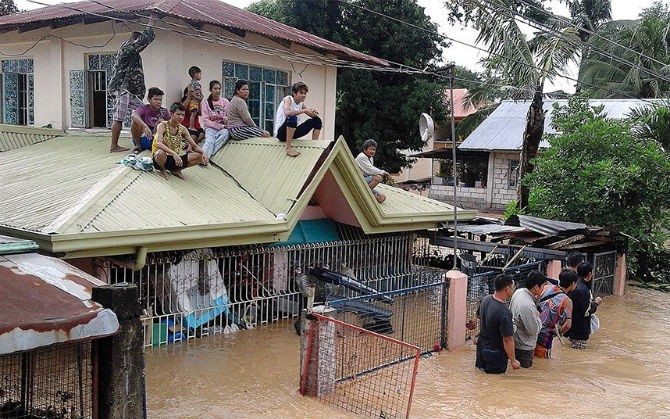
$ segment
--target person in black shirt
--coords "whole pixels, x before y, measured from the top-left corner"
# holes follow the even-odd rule
[[[572,315],[573,319],[572,326],[566,333],[571,343],[572,348],[581,349],[585,348],[591,332],[591,317],[596,311],[602,300],[599,296],[594,301],[590,289],[589,284],[593,276],[593,265],[589,262],[581,262],[577,267],[577,273],[579,277],[576,288],[572,291],[568,292],[568,296],[573,302],[573,310]]]
[[[500,374],[506,371],[508,359],[513,369],[520,369],[520,364],[515,357],[512,315],[505,301],[513,295],[515,285],[512,276],[502,274],[495,277],[495,292],[483,298],[477,311],[477,316],[480,321],[480,333],[477,341],[476,362],[476,367],[490,374]]]

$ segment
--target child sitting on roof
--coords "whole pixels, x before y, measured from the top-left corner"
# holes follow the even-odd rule
[[[376,148],[377,144],[375,140],[369,139],[363,143],[363,151],[356,157],[356,161],[362,171],[364,178],[376,199],[378,203],[383,203],[386,199],[385,195],[373,189],[382,181],[390,178],[390,174],[387,172],[374,166],[373,158],[376,152]]]

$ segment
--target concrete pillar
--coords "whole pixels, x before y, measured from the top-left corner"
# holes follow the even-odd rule
[[[615,268],[613,284],[613,295],[618,296],[623,296],[624,294],[625,283],[627,275],[626,257],[625,254],[617,255],[615,264]]]
[[[562,268],[562,264],[560,260],[550,260],[547,264],[546,270],[546,274],[545,276],[549,278],[558,280],[560,272],[561,272]]]
[[[448,293],[447,316],[447,328],[448,332],[447,343],[447,348],[452,349],[465,344],[467,307],[466,308],[467,290],[467,285],[468,277],[463,272],[452,270],[445,273],[450,282]]]
[[[322,321],[317,330],[310,336],[311,323],[314,321],[303,315],[304,320],[301,337],[301,393],[306,396],[319,397],[331,394],[335,391],[336,367],[336,325],[332,322]],[[314,312],[330,318],[335,315],[336,310],[322,306],[314,307]]]
[[[116,335],[96,340],[95,348],[98,362],[98,419],[133,419],[146,418],[145,377],[145,369],[143,347],[143,330],[140,318],[141,310],[138,298],[138,291],[136,286],[123,283],[110,286],[94,287],[92,294],[93,300],[114,311],[119,321],[119,331]]]

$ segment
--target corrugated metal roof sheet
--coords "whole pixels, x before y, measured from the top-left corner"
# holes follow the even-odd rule
[[[387,61],[365,54],[297,29],[266,18],[218,0],[95,0],[53,5],[33,10],[0,17],[0,27],[14,28],[23,25],[30,25],[40,21],[54,21],[83,16],[88,14],[109,16],[132,12],[160,11],[167,15],[218,26],[234,28],[296,43],[319,50],[323,50],[359,61],[383,65],[388,65]],[[81,22],[73,20],[73,24]]]
[[[338,185],[367,232],[405,231],[429,228],[453,219],[453,209],[450,205],[391,187],[380,186],[389,197],[382,206],[376,202],[363,180],[351,153],[342,137],[337,142],[298,140],[293,144],[303,153],[297,158],[286,157],[283,144],[274,139],[252,139],[242,142],[231,141],[213,157],[209,167],[193,167],[185,171],[186,181],[170,176],[167,182],[156,173],[139,172],[115,163],[122,155],[108,153],[108,137],[60,137],[0,154],[0,164],[5,170],[0,173],[0,227],[5,233],[34,240],[47,250],[78,255],[133,253],[137,247],[149,247],[155,251],[239,243],[264,243],[286,239],[328,172],[338,173]],[[458,210],[459,220],[471,219],[475,211]],[[286,214],[286,221],[275,216],[280,213]]]
[[[318,161],[330,143],[329,141],[294,140],[292,144],[300,151],[301,155],[296,158],[290,157],[285,154],[285,144],[273,138],[268,139],[257,138],[244,141],[229,141],[223,149],[212,158],[213,162],[223,168],[253,197],[275,214],[282,213],[287,214],[296,202],[305,183]]]
[[[446,202],[439,201],[410,192],[403,190],[403,189],[382,184],[377,186],[380,192],[387,196],[387,200],[379,207],[384,216],[389,217],[422,217],[439,214],[453,214],[454,207]],[[466,211],[459,208],[458,211],[464,214]],[[467,211],[469,213],[475,213],[472,211]]]
[[[49,234],[57,231],[57,218],[68,215],[73,209],[85,204],[92,196],[103,191],[111,184],[128,176],[138,176],[132,170],[115,164],[123,155],[108,153],[108,145],[109,139],[101,137],[96,138],[71,136],[57,138],[27,147],[0,153],[0,194],[3,198],[0,202],[0,225]]]
[[[507,151],[520,151],[522,143],[523,134],[526,124],[526,118],[530,105],[530,101],[503,101],[494,112],[479,125],[463,142],[458,148],[462,150]],[[591,106],[604,106],[604,112],[610,119],[623,119],[632,108],[648,105],[651,100],[620,99],[589,100]],[[557,103],[562,106],[567,105],[567,100],[545,100],[543,106],[546,113],[544,133],[555,133],[556,131],[551,127],[553,103]],[[548,142],[542,140],[541,147],[549,147]]]
[[[559,221],[546,219],[522,215],[512,215],[505,222],[506,225],[517,226],[548,236],[555,236],[567,232],[572,231],[587,230],[587,224]]]
[[[112,311],[91,300],[92,287],[106,284],[61,260],[32,253],[0,256],[0,290],[3,296],[0,306],[0,354],[5,354],[33,349],[58,343],[107,336],[117,332],[119,325],[116,316]]]
[[[64,132],[60,130],[45,128],[36,128],[24,126],[0,124],[0,152],[4,152],[36,143],[42,142],[55,137],[64,135]]]

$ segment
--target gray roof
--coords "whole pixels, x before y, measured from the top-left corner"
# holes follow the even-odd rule
[[[530,101],[516,101],[506,100],[467,137],[457,149],[462,150],[499,151],[521,151],[522,139],[526,124],[526,118],[530,105]],[[604,105],[604,112],[610,119],[621,119],[626,117],[630,110],[657,100],[649,99],[644,100],[634,99],[594,99],[589,101],[591,106],[597,106]],[[557,103],[562,106],[567,104],[567,100],[545,100],[543,106],[546,113],[545,122],[545,133],[552,133],[556,132],[551,126],[552,103]],[[548,142],[542,140],[540,147],[549,147]]]

